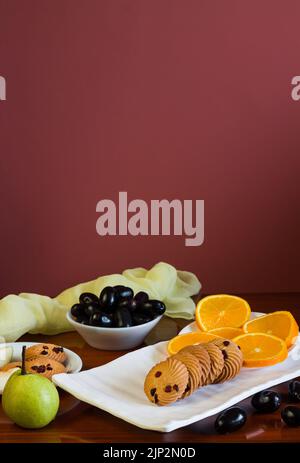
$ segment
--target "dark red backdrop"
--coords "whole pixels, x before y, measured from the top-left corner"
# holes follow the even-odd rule
[[[299,290],[300,239],[299,234],[300,102],[293,102],[290,96],[292,76],[300,74],[299,1],[181,0],[0,0],[0,72],[7,80],[7,101],[0,104],[1,196],[1,292],[33,291],[54,294],[73,283],[132,266],[149,266],[160,259],[197,273],[206,291],[276,291]],[[117,191],[127,191],[131,199],[204,199],[206,208],[205,243],[199,248],[185,247],[182,237],[132,237],[100,238],[95,231],[97,201],[104,198],[116,199]]]

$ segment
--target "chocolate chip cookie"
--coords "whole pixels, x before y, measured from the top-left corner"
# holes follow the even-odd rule
[[[44,344],[37,344],[30,347],[26,349],[26,359],[31,359],[37,357],[42,357],[46,359],[52,359],[60,363],[64,363],[67,357],[63,347],[51,344],[46,343]]]
[[[16,362],[11,362],[7,364],[1,368],[1,371],[7,371],[11,369],[19,367],[20,369],[22,365],[22,362],[20,361],[14,361]]]
[[[220,375],[223,369],[224,365],[224,358],[220,348],[214,344],[210,343],[208,343],[203,345],[210,357],[211,365],[209,373],[206,380],[205,385],[211,384],[215,382],[215,381]]]
[[[199,388],[201,377],[202,371],[199,366],[199,363],[196,357],[192,353],[188,352],[182,352],[182,351],[172,356],[174,357],[171,358],[175,358],[182,362],[186,367],[188,371],[189,377],[187,385],[185,390],[181,398],[189,397],[193,392]]]
[[[144,384],[144,391],[150,401],[158,405],[168,405],[178,400],[182,396],[186,389],[189,378],[189,374],[186,366],[176,358],[171,357],[159,363],[152,368],[147,375]]]
[[[49,358],[35,357],[36,358],[28,359],[25,363],[26,373],[39,374],[49,379],[51,379],[54,374],[62,373],[66,373],[66,368],[61,363]]]
[[[188,352],[194,355],[197,359],[199,364],[200,374],[200,380],[199,387],[203,386],[206,382],[209,373],[211,368],[211,362],[210,357],[206,349],[200,345],[196,345],[186,346],[178,352]]]
[[[217,339],[210,342],[215,345],[220,349],[224,359],[224,365],[222,371],[219,376],[215,379],[214,383],[221,383],[229,380],[235,377],[239,372],[242,366],[243,362],[243,356],[241,351],[235,343],[229,340],[223,339]]]

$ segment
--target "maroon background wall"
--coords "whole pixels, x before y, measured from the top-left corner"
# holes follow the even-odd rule
[[[278,291],[299,290],[300,242],[299,238],[300,104],[291,100],[291,77],[300,74],[299,1],[182,0],[25,0],[0,0],[0,74],[7,79],[7,102],[0,102],[1,198],[1,293],[31,291],[54,294],[73,283],[132,266],[149,266],[160,259],[197,273],[206,291]],[[97,201],[104,198],[116,199],[118,191],[128,191],[130,199],[205,199],[205,243],[200,247],[185,247],[183,237],[120,237],[100,238],[95,231]]]

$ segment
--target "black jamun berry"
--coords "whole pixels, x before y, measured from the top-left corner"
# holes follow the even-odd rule
[[[79,302],[82,304],[98,303],[99,302],[98,298],[95,294],[87,292],[83,293],[82,293],[79,298]]]
[[[271,413],[277,411],[280,406],[282,401],[281,399],[281,395],[278,393],[274,391],[269,390],[265,390],[257,393],[252,397],[251,403],[252,405],[257,411],[265,413]]]
[[[247,415],[245,411],[238,407],[233,407],[226,410],[219,414],[215,422],[215,428],[218,433],[223,434],[233,432],[241,428],[245,424],[247,419]]]

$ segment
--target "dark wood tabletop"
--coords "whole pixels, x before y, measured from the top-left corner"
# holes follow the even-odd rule
[[[79,401],[64,391],[60,391],[61,403],[59,412],[55,420],[44,429],[36,430],[25,430],[12,423],[5,415],[0,406],[0,443],[9,442],[80,443],[100,442],[111,443],[143,442],[150,443],[162,443],[201,442],[205,443],[244,442],[300,442],[300,428],[289,428],[281,422],[280,411],[270,414],[263,414],[255,413],[250,404],[250,398],[240,403],[248,413],[248,419],[246,425],[238,431],[225,435],[219,435],[214,432],[213,426],[216,416],[209,418],[169,433],[161,433],[140,429],[99,409]],[[55,336],[31,335],[24,336],[20,341],[49,342],[65,346],[79,354],[83,361],[83,368],[87,369],[104,364],[124,354],[124,352],[106,351],[100,351],[88,346],[76,332],[71,332]],[[270,312],[276,310],[290,310],[300,323],[300,293],[279,293],[277,294],[247,294],[241,295],[248,300],[253,311]],[[281,392],[283,396],[283,408],[287,403],[287,382],[271,389]],[[177,321],[178,328],[183,322]]]

